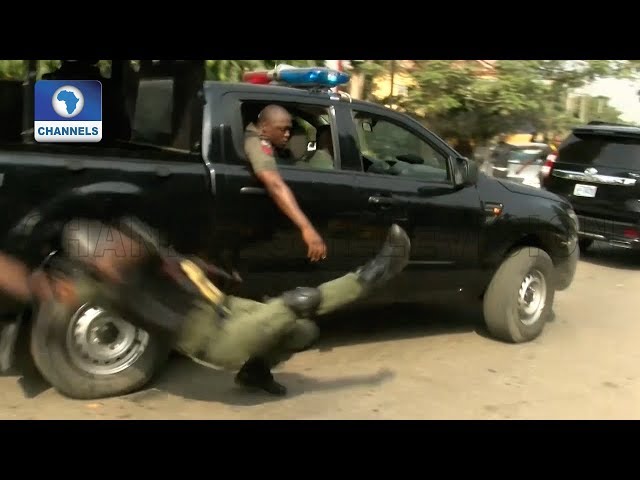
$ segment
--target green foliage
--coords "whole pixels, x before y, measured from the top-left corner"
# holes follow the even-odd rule
[[[228,82],[240,81],[244,72],[244,71],[264,68],[263,62],[259,60],[206,60],[206,79]]]
[[[630,62],[596,60],[592,61],[568,62],[553,60],[521,61],[497,61],[493,75],[487,75],[478,61],[436,61],[417,61],[412,74],[418,86],[410,90],[408,97],[395,100],[404,110],[422,118],[428,126],[444,136],[481,141],[489,139],[497,134],[521,131],[556,132],[565,130],[577,120],[566,112],[565,103],[568,91],[601,77],[632,77],[636,69]],[[619,121],[619,112],[609,107],[599,115],[606,115],[606,121]]]
[[[16,80],[23,80],[25,76],[25,70],[24,61],[20,60],[0,60],[0,79],[5,80],[9,79]]]

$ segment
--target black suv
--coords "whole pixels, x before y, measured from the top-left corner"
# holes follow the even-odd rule
[[[604,124],[599,123],[576,127],[561,145],[557,157],[549,156],[542,173],[542,185],[545,189],[565,197],[572,203],[580,221],[580,245],[582,250],[588,248],[594,240],[605,241],[612,245],[627,248],[640,248],[640,128],[632,126]]]

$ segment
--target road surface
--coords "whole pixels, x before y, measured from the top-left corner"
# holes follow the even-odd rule
[[[633,419],[640,418],[640,350],[637,345],[640,327],[635,306],[640,284],[640,255],[598,246],[579,263],[576,280],[570,290],[557,294],[554,320],[537,341],[521,345],[507,345],[486,337],[476,313],[431,307],[385,308],[354,319],[337,317],[325,328],[323,342],[316,348],[298,355],[279,370],[276,376],[290,388],[290,395],[283,399],[242,391],[234,386],[232,375],[210,369],[178,357],[148,390],[125,397],[95,401],[69,401],[50,389],[28,399],[17,377],[0,377],[0,418],[7,419]]]

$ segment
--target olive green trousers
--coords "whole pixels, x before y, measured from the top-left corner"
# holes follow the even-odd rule
[[[273,367],[290,358],[293,354],[310,346],[318,338],[319,330],[315,322],[305,318],[300,318],[278,297],[264,303],[229,295],[224,302],[229,314],[221,316],[217,309],[203,298],[186,316],[174,346],[177,351],[196,360],[229,370],[239,369],[249,358],[258,356]],[[324,315],[354,302],[363,296],[364,288],[355,273],[350,273],[318,286],[323,298],[315,315]],[[106,286],[84,278],[76,280],[77,293],[83,302],[96,302],[108,308],[113,296],[105,292]]]
[[[300,318],[278,297],[263,303],[232,296],[228,296],[226,305],[230,313],[222,318],[210,303],[203,302],[188,315],[176,346],[176,350],[197,360],[230,370],[235,370],[241,367],[249,358],[259,356],[272,367],[289,359],[293,354],[306,348],[315,342],[319,334],[319,329],[313,321],[305,318]],[[324,315],[356,301],[365,293],[363,287],[354,272],[325,283],[318,287],[322,295],[322,301],[315,315]]]

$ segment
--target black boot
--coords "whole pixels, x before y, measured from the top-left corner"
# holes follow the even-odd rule
[[[356,274],[367,289],[374,288],[384,284],[399,273],[405,268],[409,261],[411,244],[408,236],[404,230],[399,226],[394,224],[390,229],[385,242],[381,250],[375,258],[356,270]]]
[[[285,386],[275,381],[268,365],[262,358],[255,357],[248,360],[237,374],[235,378],[236,383],[245,387],[253,388],[257,388],[273,395],[281,396],[286,395],[287,391]]]

